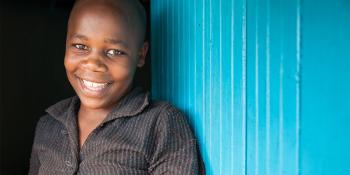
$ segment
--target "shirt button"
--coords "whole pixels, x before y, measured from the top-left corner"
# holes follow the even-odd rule
[[[71,167],[72,167],[72,163],[69,161],[65,161],[66,166]]]
[[[69,133],[65,130],[61,130],[61,134],[66,135]]]

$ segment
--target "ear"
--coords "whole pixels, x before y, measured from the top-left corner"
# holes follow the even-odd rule
[[[139,51],[139,57],[137,67],[142,67],[145,63],[145,61],[147,54],[149,46],[149,43],[145,41]]]

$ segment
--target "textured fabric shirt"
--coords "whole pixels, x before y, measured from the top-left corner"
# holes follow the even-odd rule
[[[77,114],[79,109],[80,101],[77,96],[66,99],[50,107],[46,110],[47,114],[39,119],[36,128],[34,141],[30,161],[29,175],[56,175],[60,174],[65,175],[71,174],[94,175],[128,175],[165,174],[184,175],[197,174],[198,170],[198,162],[196,146],[196,142],[189,126],[184,116],[175,108],[169,104],[164,102],[152,102],[149,98],[149,93],[143,92],[141,88],[134,88],[130,93],[121,99],[100,125],[90,133],[80,150],[77,118]]]

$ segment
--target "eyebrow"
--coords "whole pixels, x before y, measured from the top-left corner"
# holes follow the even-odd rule
[[[83,40],[89,40],[87,39],[89,38],[84,35],[78,34],[74,34],[70,37],[73,38],[77,38]]]
[[[122,45],[127,48],[128,48],[128,44],[122,40],[110,39],[105,39],[104,42],[107,43],[116,45],[120,44],[118,45]]]
[[[108,38],[103,40],[105,41],[103,42],[110,44],[118,45],[122,45],[127,48],[128,48],[128,44],[122,40],[119,40]],[[70,37],[72,38],[76,38],[87,41],[88,39],[88,37],[84,35],[80,34],[74,34]]]

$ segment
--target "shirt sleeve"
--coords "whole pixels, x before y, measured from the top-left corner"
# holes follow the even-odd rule
[[[168,107],[166,111],[161,114],[158,120],[155,136],[156,136],[154,149],[154,153],[150,163],[149,173],[153,175],[171,175],[194,175],[198,174],[198,163],[196,141],[194,138],[192,131],[183,114],[176,109],[172,107]]]
[[[28,175],[37,175],[38,173],[38,169],[39,171],[40,164],[37,153],[33,148],[32,150],[30,160],[30,166]]]
[[[29,170],[28,175],[37,175],[40,167],[40,163],[37,150],[35,144],[36,146],[36,141],[39,133],[40,127],[44,117],[41,117],[39,121],[38,121],[36,126],[34,139],[31,153],[30,160]]]

